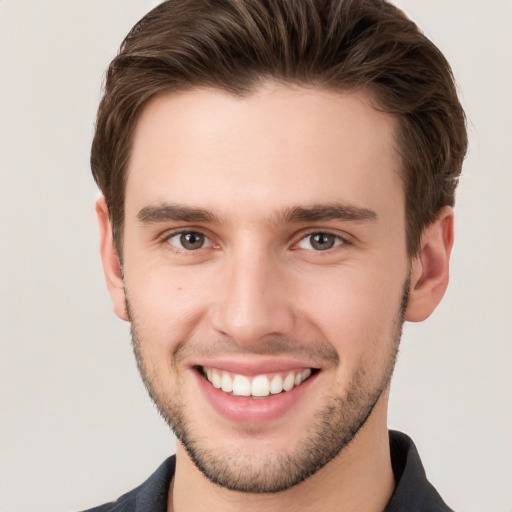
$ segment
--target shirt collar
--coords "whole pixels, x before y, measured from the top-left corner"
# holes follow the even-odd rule
[[[416,447],[411,438],[404,434],[396,431],[389,431],[391,460],[395,481],[395,490],[384,512],[454,512],[445,503],[427,478]]]

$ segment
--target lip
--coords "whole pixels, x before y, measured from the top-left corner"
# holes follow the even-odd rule
[[[233,359],[224,358],[226,359],[205,360],[195,361],[192,367],[208,367],[223,371],[252,377],[257,375],[275,373],[294,371],[300,371],[308,368],[317,369],[317,367],[304,361],[289,359],[278,359],[280,360],[271,359],[250,361],[237,361]]]
[[[202,376],[196,367],[193,371],[199,387],[206,400],[217,413],[222,417],[233,422],[245,424],[260,424],[278,419],[294,408],[316,379],[320,372],[316,372],[305,381],[291,390],[263,398],[254,398],[234,396],[216,388]],[[228,371],[233,371],[234,367],[230,365],[225,366],[220,361],[210,362],[210,366]],[[252,375],[264,373],[270,373],[270,368],[267,364],[264,371],[254,369]],[[274,371],[284,370],[284,366],[278,362]],[[249,375],[238,364],[236,372]],[[304,368],[303,364],[299,366],[295,363],[292,367],[286,368],[287,370],[299,368]]]

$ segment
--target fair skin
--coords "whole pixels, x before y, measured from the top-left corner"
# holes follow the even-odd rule
[[[154,98],[144,110],[135,130],[126,190],[122,270],[113,243],[107,210],[103,198],[97,204],[103,264],[116,315],[132,322],[138,365],[154,400],[178,434],[176,471],[169,496],[169,509],[178,512],[208,511],[309,510],[382,512],[394,489],[386,421],[389,383],[403,318],[419,322],[430,315],[444,294],[448,279],[448,262],[453,239],[453,211],[444,207],[436,221],[423,232],[420,253],[412,259],[406,253],[404,200],[399,173],[400,163],[394,148],[395,119],[373,108],[371,95],[360,91],[349,94],[266,82],[247,97],[238,98],[217,90],[200,89]],[[213,376],[249,382],[249,396],[234,396],[229,386],[223,391]],[[289,390],[268,391],[273,379],[283,384],[290,373],[305,380]],[[267,384],[256,399],[255,377]],[[406,286],[410,298],[404,311],[400,308]],[[315,467],[313,475],[301,473],[303,467]],[[360,429],[356,437],[348,435],[350,430]]]

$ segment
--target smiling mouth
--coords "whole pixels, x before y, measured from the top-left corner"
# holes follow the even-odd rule
[[[233,396],[256,398],[262,398],[290,391],[307,380],[319,370],[311,368],[292,370],[285,372],[248,376],[208,367],[201,366],[197,368],[200,374],[217,389]]]

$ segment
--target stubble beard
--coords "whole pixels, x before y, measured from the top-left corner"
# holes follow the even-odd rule
[[[379,399],[390,383],[397,357],[408,299],[410,278],[408,277],[403,287],[401,302],[391,337],[390,349],[384,369],[378,382],[373,385],[367,369],[361,368],[354,376],[342,395],[329,395],[325,404],[315,415],[315,423],[294,450],[288,453],[278,453],[259,461],[253,454],[211,449],[195,431],[191,421],[187,419],[185,399],[180,398],[179,388],[174,393],[157,391],[143,355],[144,342],[141,338],[133,313],[127,299],[127,309],[131,322],[132,345],[141,376],[150,396],[161,415],[169,425],[199,471],[211,482],[229,490],[250,493],[274,493],[286,490],[302,482],[315,473],[336,457],[350,444],[367,421]]]

